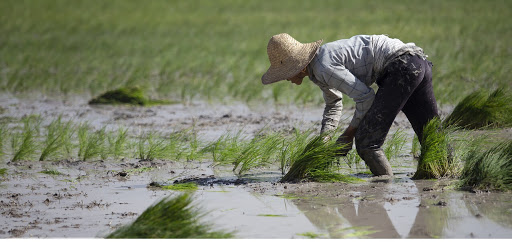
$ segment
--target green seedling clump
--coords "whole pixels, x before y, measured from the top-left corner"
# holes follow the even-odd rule
[[[149,105],[162,104],[166,104],[171,102],[160,100],[154,100],[147,98],[145,93],[142,88],[138,87],[122,87],[115,90],[108,91],[89,101],[89,104],[125,104],[145,106]]]
[[[512,190],[512,140],[507,140],[509,141],[502,142],[488,149],[484,150],[476,148],[471,152],[468,153],[464,167],[460,177],[461,187],[476,190],[495,190],[506,191]]]
[[[425,125],[423,132],[421,151],[416,172],[412,179],[426,179],[456,176],[458,172],[458,164],[454,161],[451,149],[449,145],[450,141],[449,135],[452,131],[441,126],[441,120],[438,118],[434,118]]]
[[[198,189],[198,187],[196,183],[190,182],[188,183],[179,183],[170,185],[162,186],[162,189],[166,190],[185,191],[193,191]]]
[[[475,129],[489,127],[495,128],[502,127],[512,127],[512,95],[504,89],[496,89],[495,91],[489,94],[484,90],[480,90],[472,93],[459,102],[450,115],[445,120],[445,125],[448,125],[460,127],[468,129]]]
[[[218,231],[212,231],[212,224],[203,223],[199,220],[205,216],[192,205],[191,195],[186,193],[174,198],[165,198],[145,210],[134,222],[129,225],[123,226],[107,236],[107,238],[177,238],[183,239],[188,238],[200,239],[215,238],[230,238],[234,236],[230,233]]]
[[[24,126],[22,132],[13,134],[11,138],[11,145],[14,152],[11,162],[15,162],[21,160],[28,160],[32,159],[35,154],[37,150],[37,144],[36,140],[38,135],[39,130],[39,126],[41,121],[40,117],[34,116],[30,116],[23,119]]]
[[[308,143],[303,151],[292,164],[289,171],[286,174],[281,180],[281,182],[293,182],[305,180],[318,181],[322,181],[324,178],[330,181],[336,177],[332,175],[332,167],[336,156],[336,152],[340,147],[334,140],[324,141],[324,135],[320,135],[312,138]]]
[[[2,177],[6,175],[7,175],[7,168],[0,168],[0,176]]]

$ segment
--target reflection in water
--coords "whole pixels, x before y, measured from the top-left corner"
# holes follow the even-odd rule
[[[330,238],[344,238],[362,234],[366,237],[373,238],[404,238],[408,235],[415,217],[418,210],[419,199],[419,195],[414,185],[410,186],[394,186],[393,183],[378,183],[379,189],[375,189],[371,194],[365,195],[355,192],[347,198],[335,201],[331,201],[328,205],[318,205],[317,201],[305,200],[295,200],[294,203],[310,220],[314,224],[318,227],[327,230]]]
[[[396,178],[391,181],[366,184],[353,187],[351,192],[338,191],[333,193],[331,188],[339,188],[332,184],[322,184],[322,188],[331,191],[326,193],[315,191],[317,197],[287,198],[252,193],[240,188],[227,187],[198,191],[196,195],[203,200],[200,204],[205,205],[205,210],[211,211],[215,224],[228,231],[234,231],[238,238],[304,238],[303,234],[310,233],[329,238],[512,238],[512,206],[510,193],[492,194],[478,194],[440,189],[445,185],[432,181],[413,181],[408,178]],[[330,193],[330,197],[321,195]]]
[[[493,238],[512,237],[511,211],[510,194],[493,194],[488,198],[496,200],[496,196],[500,197],[498,204],[487,203],[485,198],[479,197],[474,201],[470,198],[478,195],[455,191],[422,191],[427,186],[436,185],[431,181],[412,181],[407,178],[402,178],[389,183],[376,183],[375,188],[370,192],[354,192],[348,197],[328,200],[302,199],[294,200],[294,203],[314,225],[328,233],[330,238],[364,237],[373,238]]]

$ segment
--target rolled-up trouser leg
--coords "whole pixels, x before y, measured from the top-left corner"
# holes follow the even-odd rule
[[[427,61],[419,57],[406,54],[398,57],[387,65],[377,81],[379,88],[373,103],[363,119],[362,119],[355,136],[356,147],[361,157],[370,168],[371,172],[382,170],[377,167],[390,167],[386,157],[379,154],[383,154],[381,147],[397,114],[400,112],[414,91],[423,80],[426,70],[430,68]],[[422,107],[415,107],[420,109]]]

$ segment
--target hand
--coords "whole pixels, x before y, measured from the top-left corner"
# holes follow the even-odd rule
[[[352,149],[354,137],[357,130],[358,129],[349,125],[342,135],[338,138],[337,142],[340,146],[340,148],[337,153],[337,156],[346,156],[351,149]]]
[[[345,136],[344,137],[343,135],[339,137],[336,142],[339,147],[339,148],[336,153],[336,156],[346,156],[351,149],[352,149],[353,143],[353,138]]]

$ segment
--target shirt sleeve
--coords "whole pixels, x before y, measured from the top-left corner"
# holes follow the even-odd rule
[[[324,109],[322,123],[321,133],[334,131],[337,127],[341,118],[342,114],[342,94],[340,91],[330,88],[324,86],[319,88],[323,91],[323,96],[326,104]]]
[[[326,83],[331,89],[335,89],[342,92],[348,96],[353,99],[356,104],[355,112],[350,125],[354,127],[358,127],[362,119],[371,106],[375,97],[375,93],[373,89],[367,86],[343,66],[332,66],[329,68],[325,68],[323,72],[323,78]]]

